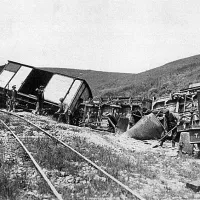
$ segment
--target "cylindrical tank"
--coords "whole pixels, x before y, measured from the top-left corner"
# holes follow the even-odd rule
[[[128,137],[137,139],[142,140],[157,139],[161,138],[161,135],[164,130],[164,128],[160,121],[159,121],[153,113],[147,115],[142,118],[130,129],[121,135],[125,136],[123,137]]]

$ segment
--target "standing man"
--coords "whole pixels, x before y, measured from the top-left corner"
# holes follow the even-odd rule
[[[7,111],[11,111],[11,106],[10,108],[11,104],[11,100],[10,96],[8,92],[9,91],[4,88],[3,90],[5,102],[6,108]]]
[[[68,107],[66,103],[64,103],[64,98],[60,98],[59,101],[60,101],[59,108],[57,111],[57,112],[54,113],[53,117],[57,119],[58,122],[62,122],[66,123],[67,122],[65,117],[65,113],[68,109]]]
[[[12,87],[11,94],[10,105],[10,109],[9,107],[10,111],[11,111],[15,112],[16,110],[16,100],[17,96],[16,85],[13,85]]]
[[[43,109],[44,95],[44,86],[40,86],[40,87],[36,89],[36,98],[37,96],[36,110],[35,114],[37,114],[41,115],[42,109]]]
[[[177,135],[177,124],[178,120],[171,112],[170,113],[168,109],[165,109],[163,112],[164,115],[165,113],[165,117],[167,128],[168,133],[169,131],[173,132],[171,133],[172,143],[172,147],[175,147],[175,142]],[[168,137],[164,137],[161,141],[160,146],[162,146],[165,141],[167,138]]]

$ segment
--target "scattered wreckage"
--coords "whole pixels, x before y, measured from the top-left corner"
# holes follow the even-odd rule
[[[194,84],[190,84],[188,88],[183,89],[178,92],[176,92],[166,97],[167,96],[158,99],[152,102],[152,110],[155,114],[156,113],[162,112],[162,110],[167,108],[168,109],[178,118],[177,129],[178,134],[180,135],[179,140],[179,148],[180,150],[189,154],[195,154],[193,153],[199,154],[200,150],[200,125],[199,121],[200,101],[200,83],[196,83]]]
[[[124,132],[133,125],[144,115],[146,110],[151,110],[151,100],[149,99],[120,97],[106,98],[102,98],[99,100],[92,100],[93,98],[91,90],[89,86],[85,80],[79,78],[68,76],[62,74],[54,73],[28,65],[11,61],[7,61],[9,62],[2,67],[0,74],[0,106],[2,107],[6,105],[7,95],[11,90],[13,85],[16,85],[17,97],[17,108],[27,111],[34,111],[36,107],[37,98],[36,89],[43,85],[44,90],[44,95],[43,114],[52,115],[59,109],[59,99],[64,98],[64,103],[68,105],[68,110],[65,111],[65,116],[67,119],[70,112],[70,123],[79,126],[88,126],[92,128],[114,132],[119,131]]]
[[[130,129],[123,133],[123,137],[129,137],[141,140],[157,139],[157,145],[152,146],[155,147],[159,146],[159,142],[164,138],[171,138],[173,130],[167,131],[164,111],[169,110],[178,120],[177,125],[173,128],[177,128],[177,142],[179,142],[179,151],[180,153],[184,152],[190,154],[195,154],[198,158],[200,155],[200,122],[199,118],[200,104],[200,83],[195,83],[197,84],[192,84],[187,88],[174,93],[167,96],[161,97],[152,101],[152,107],[151,111],[152,113],[146,116],[142,117],[140,121],[139,121]]]
[[[0,74],[0,106],[3,107],[6,105],[7,97],[6,95],[11,91],[13,85],[16,85],[17,97],[17,110],[34,111],[36,107],[37,98],[36,89],[43,85],[44,90],[44,95],[43,114],[52,115],[59,109],[59,99],[64,98],[64,103],[68,105],[68,110],[65,111],[65,116],[67,119],[70,112],[70,122],[72,125],[83,126],[88,126],[92,128],[114,132],[121,131],[119,132],[124,132],[131,127],[144,115],[147,110],[151,110],[151,100],[149,99],[123,97],[103,98],[96,100],[92,100],[93,98],[91,90],[89,86],[85,80],[79,78],[68,76],[62,74],[54,73],[28,65],[12,61],[8,61],[1,69]]]
[[[82,120],[80,124],[80,126],[85,126],[90,127],[95,129],[121,133],[124,132],[130,128],[134,125],[145,115],[151,110],[151,105],[152,101],[150,99],[125,97],[116,97],[108,98],[104,97],[96,100],[91,99],[88,101],[83,102],[80,106],[80,108],[82,111],[83,115]]]
[[[64,97],[64,102],[69,106],[65,113],[66,118],[70,110],[73,125],[90,127],[95,129],[108,131],[118,133],[122,133],[126,136],[142,140],[153,139],[160,139],[162,134],[165,129],[165,122],[163,116],[163,109],[167,109],[175,115],[178,119],[177,129],[180,135],[180,140],[179,144],[182,149],[188,151],[193,152],[195,143],[199,152],[200,136],[199,114],[200,106],[200,84],[192,84],[187,88],[167,96],[152,100],[143,98],[119,97],[93,99],[92,93],[90,88],[86,81],[82,79],[57,73],[54,73],[27,65],[11,61],[7,61],[9,62],[1,68],[0,75],[0,87],[1,107],[5,105],[6,99],[5,94],[10,91],[12,86],[16,84],[16,89],[18,93],[17,100],[18,104],[17,107],[24,110],[31,111],[35,109],[36,99],[36,88],[42,85],[44,88],[44,114],[51,115],[59,108],[59,99]]]
[[[123,135],[125,137],[135,138],[136,139],[143,140],[160,139],[161,137],[162,132],[164,131],[164,127],[163,125],[157,117],[152,113],[151,113],[147,115],[146,115],[139,120],[133,127],[126,131]]]

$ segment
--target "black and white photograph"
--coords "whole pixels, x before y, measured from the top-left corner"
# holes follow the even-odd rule
[[[0,164],[0,200],[200,200],[200,59],[200,1],[195,0],[58,0],[0,0]]]

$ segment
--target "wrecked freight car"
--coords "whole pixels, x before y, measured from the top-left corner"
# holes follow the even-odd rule
[[[161,97],[153,101],[152,105],[152,109],[155,114],[160,113],[158,112],[162,113],[162,110],[167,108],[171,112],[176,116],[179,118],[180,124],[179,126],[180,130],[184,129],[190,126],[195,123],[199,122],[199,118],[198,116],[199,114],[197,93],[200,89],[200,84],[196,83],[197,84],[190,84],[189,87],[173,93],[167,96],[163,97]]]
[[[68,104],[72,117],[81,102],[85,101],[92,97],[92,93],[90,88],[86,81],[78,78],[57,73],[48,72],[43,69],[36,68],[32,66],[27,65],[11,61],[8,62],[0,73],[0,95],[1,99],[0,101],[1,107],[5,105],[6,98],[5,93],[9,92],[14,84],[16,85],[16,89],[18,93],[17,98],[17,107],[21,109],[28,110],[30,111],[35,109],[36,103],[36,89],[42,85],[44,88],[44,113],[51,114],[58,110],[59,104],[59,99],[64,97],[64,103]],[[67,111],[65,114],[67,115]]]
[[[81,121],[80,125],[90,127],[94,129],[103,130],[116,133],[116,132],[120,133],[124,132],[128,129],[135,125],[140,118],[148,113],[151,109],[151,105],[152,101],[150,99],[146,99],[138,97],[139,98],[123,97],[102,97],[102,98],[95,100],[90,99],[89,101],[86,101],[81,104],[80,109],[82,109],[83,113],[82,121]]]
[[[179,136],[180,134],[179,147],[181,151],[186,152],[190,154],[196,153],[200,156],[200,122],[199,118],[200,104],[200,83],[194,83],[189,85],[189,87],[173,93],[166,98],[160,98],[155,100],[152,105],[153,111],[153,112],[157,114],[162,113],[163,108],[167,108],[178,118],[177,131]]]

